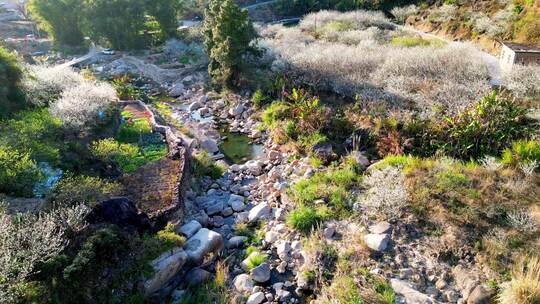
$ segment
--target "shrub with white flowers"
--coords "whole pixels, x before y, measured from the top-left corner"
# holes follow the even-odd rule
[[[59,100],[51,104],[50,109],[51,113],[63,121],[66,126],[78,131],[88,130],[100,124],[103,118],[105,113],[116,99],[116,91],[112,86],[106,83],[96,83],[84,82],[78,86],[70,88],[63,92]]]
[[[77,86],[85,82],[84,77],[69,67],[57,66],[51,67],[43,65],[35,65],[31,66],[28,66],[26,75],[23,81],[23,87],[30,102],[38,106],[42,106],[46,105],[60,97],[63,91]]]

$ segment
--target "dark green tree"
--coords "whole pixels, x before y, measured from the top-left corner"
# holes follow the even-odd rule
[[[18,64],[15,56],[4,49],[0,47],[0,117],[7,114],[16,109],[18,109],[25,105],[25,99],[20,87],[20,81],[22,77],[22,71]]]
[[[31,0],[29,7],[32,14],[37,20],[42,28],[50,34],[54,39],[56,43],[74,46],[80,45],[84,41],[84,36],[81,27],[81,10],[83,6],[83,1],[79,0]]]
[[[84,3],[84,26],[85,32],[95,41],[100,42],[108,42],[113,47],[117,49],[124,50],[140,48],[144,47],[145,43],[144,31],[145,27],[145,4],[144,0],[86,0]]]
[[[180,11],[184,6],[184,0],[147,0],[147,8],[148,14],[154,17],[159,24],[162,31],[165,37],[173,37],[177,34],[178,22],[177,17]]]
[[[229,87],[233,87],[238,86],[245,56],[250,55],[260,56],[261,52],[255,45],[258,35],[254,28],[247,11],[242,9],[231,0],[211,0],[208,7],[205,12],[205,20],[203,29],[205,37],[205,44],[207,52],[209,56],[209,64],[208,68],[210,77],[215,85]]]

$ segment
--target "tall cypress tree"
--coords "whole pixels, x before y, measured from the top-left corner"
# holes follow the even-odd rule
[[[208,70],[214,85],[229,87],[234,87],[238,85],[243,65],[243,60],[246,55],[250,55],[260,56],[261,52],[255,45],[258,35],[254,28],[247,11],[242,9],[231,0],[211,0],[208,7],[205,12],[204,32],[206,49],[209,56],[209,63]]]

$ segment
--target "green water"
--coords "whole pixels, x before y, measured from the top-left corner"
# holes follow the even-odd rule
[[[227,138],[221,143],[220,148],[221,152],[224,154],[226,161],[232,164],[240,164],[245,162],[254,158],[262,153],[262,146],[257,144],[253,144],[251,140],[247,135],[239,133],[233,133],[229,132],[225,127],[220,130],[220,135]]]

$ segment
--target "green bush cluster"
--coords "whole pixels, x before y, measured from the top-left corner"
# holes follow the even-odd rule
[[[533,140],[528,141],[524,140],[519,140],[521,141],[514,142],[511,147],[504,150],[502,154],[502,163],[506,165],[513,166],[517,166],[521,164],[529,164],[536,161],[540,166],[540,142]]]
[[[48,196],[48,201],[56,207],[61,206],[72,206],[82,203],[91,206],[113,196],[120,194],[121,186],[117,183],[108,181],[98,177],[86,176],[82,175],[78,176],[70,174],[65,176],[56,184],[51,192]]]
[[[30,157],[29,153],[22,153],[9,147],[0,144],[0,193],[4,193],[9,195],[29,197],[33,196],[33,189],[35,184],[40,180],[41,172],[34,161]]]
[[[167,145],[152,145],[146,146],[142,149],[135,145],[130,143],[122,143],[112,138],[109,138],[93,142],[90,148],[92,155],[97,159],[105,163],[117,165],[123,172],[128,173],[132,172],[150,162],[156,161],[164,157],[167,153]]]
[[[0,118],[12,112],[13,110],[22,108],[25,103],[24,95],[20,87],[20,83],[22,76],[22,71],[17,62],[17,58],[6,50],[0,47]]]
[[[300,206],[290,212],[287,217],[287,223],[290,227],[295,229],[305,234],[307,234],[317,227],[325,220],[331,218],[331,214],[329,209],[324,206],[314,207]]]
[[[41,26],[60,44],[75,46],[82,44],[85,36],[89,36],[96,42],[107,43],[118,49],[126,49],[141,48],[152,41],[155,36],[163,38],[176,35],[176,22],[178,14],[182,9],[180,0],[159,0],[155,1],[139,0],[91,0],[87,1],[69,0],[31,0],[30,9],[32,13],[38,20]]]
[[[194,155],[192,164],[193,168],[193,172],[194,176],[201,178],[201,177],[208,176],[214,179],[217,179],[221,177],[225,171],[223,167],[216,164],[216,163],[209,155],[206,151],[202,151]]]

